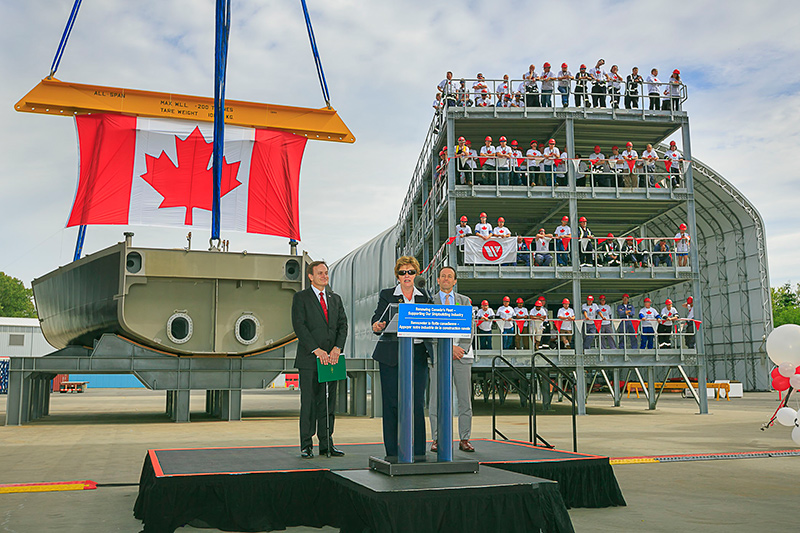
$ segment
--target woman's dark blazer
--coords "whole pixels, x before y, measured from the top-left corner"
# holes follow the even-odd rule
[[[395,333],[386,333],[386,334],[374,333],[381,336],[373,353],[372,358],[384,364],[391,366],[397,366],[399,345],[397,337]],[[376,322],[382,317],[384,312],[391,303],[405,303],[403,295],[398,296],[394,295],[395,287],[381,290],[379,297],[377,306],[370,323],[370,326]],[[418,295],[414,299],[415,303],[432,303],[430,299],[424,295]],[[425,345],[431,354],[430,343],[426,341]]]

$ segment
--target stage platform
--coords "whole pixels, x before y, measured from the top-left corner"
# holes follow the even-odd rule
[[[284,446],[149,450],[145,459],[134,515],[144,522],[144,532],[172,531],[185,524],[240,531],[271,531],[293,526],[335,526],[344,531],[440,531],[445,523],[447,528],[481,530],[566,532],[573,531],[565,508],[626,505],[607,457],[534,447],[530,443],[476,439],[476,453],[455,452],[454,459],[476,460],[482,465],[478,474],[461,474],[391,477],[367,470],[369,456],[383,456],[383,447],[380,443],[336,445],[346,453],[345,457],[301,459],[298,446]],[[435,462],[435,454],[428,454],[428,459]]]

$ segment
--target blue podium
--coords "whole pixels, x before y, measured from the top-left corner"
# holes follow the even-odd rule
[[[473,460],[453,460],[452,379],[452,355],[453,339],[470,337],[472,325],[472,306],[405,303],[397,305],[397,310],[389,318],[384,334],[396,334],[399,342],[398,379],[398,458],[370,457],[370,469],[390,475],[429,474],[478,472],[478,462]],[[436,361],[437,375],[430,378],[438,380],[438,449],[436,461],[426,457],[414,457],[413,448],[413,344],[415,338],[437,339]]]

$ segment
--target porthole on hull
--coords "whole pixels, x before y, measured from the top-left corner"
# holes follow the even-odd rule
[[[168,337],[171,341],[178,344],[182,344],[188,341],[192,337],[193,331],[193,323],[191,317],[187,314],[183,312],[176,312],[168,318],[166,330]]]
[[[260,323],[254,315],[250,314],[244,314],[238,318],[235,324],[234,330],[237,341],[245,345],[250,345],[256,342],[259,335]]]

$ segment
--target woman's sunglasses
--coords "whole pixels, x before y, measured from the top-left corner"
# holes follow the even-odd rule
[[[414,275],[416,274],[416,270],[399,270],[398,273],[400,276],[409,275]]]

